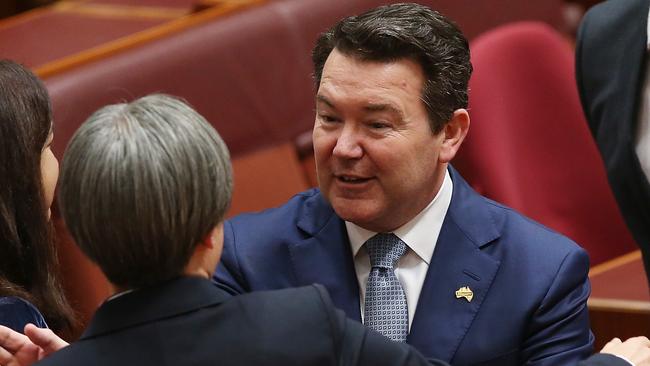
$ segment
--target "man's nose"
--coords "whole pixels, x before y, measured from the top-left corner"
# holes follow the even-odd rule
[[[350,126],[345,126],[341,132],[338,138],[332,154],[336,157],[347,159],[357,159],[361,158],[363,154],[363,150],[361,144],[361,137],[358,132]]]

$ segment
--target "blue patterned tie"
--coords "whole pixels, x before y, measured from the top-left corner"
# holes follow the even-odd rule
[[[406,251],[406,244],[393,234],[380,233],[371,238],[364,244],[369,255],[372,268],[369,275],[366,288],[364,311],[364,324],[370,328],[397,342],[405,342],[408,331],[408,309],[404,291],[394,271],[394,267],[398,260]]]

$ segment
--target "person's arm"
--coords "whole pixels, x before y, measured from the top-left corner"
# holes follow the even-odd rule
[[[0,326],[0,365],[7,366],[30,366],[69,344],[61,339],[49,329],[39,328],[32,324],[27,324],[24,329],[25,335],[15,331],[7,327]]]
[[[361,333],[360,338],[361,341],[357,361],[346,365],[365,366],[449,366],[449,364],[440,360],[432,359],[427,359],[418,351],[408,344],[395,342],[353,320],[345,318],[345,329],[346,337],[343,344],[348,341],[347,335],[351,333]],[[342,317],[346,315],[341,312]],[[347,364],[340,364],[342,366]]]
[[[236,295],[248,292],[246,282],[241,273],[239,265],[235,237],[233,227],[231,221],[224,221],[224,239],[222,255],[212,279],[217,286],[232,295]]]
[[[588,279],[589,261],[586,252],[581,249],[575,249],[568,252],[559,266],[543,298],[535,311],[531,316],[523,346],[521,362],[531,366],[574,365],[592,355],[594,338],[590,330],[587,302],[590,291],[590,287]]]

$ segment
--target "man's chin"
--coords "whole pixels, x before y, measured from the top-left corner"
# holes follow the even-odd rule
[[[356,200],[335,198],[330,202],[334,210],[339,217],[344,220],[355,224],[369,230],[376,231],[373,224],[379,215],[380,210],[370,202],[364,202],[364,200]]]

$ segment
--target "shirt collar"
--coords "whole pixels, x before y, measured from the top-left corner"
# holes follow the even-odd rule
[[[417,215],[411,220],[393,232],[398,237],[425,262],[429,264],[432,257],[439,234],[446,214],[450,204],[453,191],[453,184],[449,172],[446,171],[442,186],[431,202]],[[365,242],[378,233],[367,230],[351,222],[345,221],[347,231],[353,256],[356,256]]]

